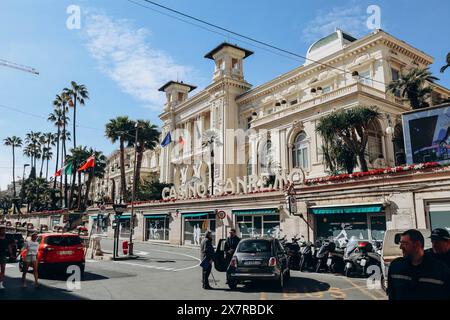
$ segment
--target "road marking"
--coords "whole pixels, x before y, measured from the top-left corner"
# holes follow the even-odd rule
[[[86,261],[84,262],[89,263],[96,263],[99,261],[91,259],[86,259]]]
[[[114,261],[114,263],[124,264],[129,265],[135,266],[142,267],[150,269],[153,269],[165,271],[177,271],[172,268],[162,267],[161,267],[149,265],[146,265],[134,263],[119,261]]]
[[[198,262],[202,261],[200,259],[194,256],[186,254],[176,252],[166,251],[162,250],[150,249],[150,251],[162,252],[163,253],[173,254],[177,255],[184,256],[191,258],[198,261]],[[194,265],[194,266],[184,268],[176,269],[172,269],[172,271],[177,272],[191,269],[200,267],[198,265]]]
[[[149,255],[149,252],[141,251],[136,251],[136,254],[140,255],[144,255],[145,256]]]
[[[14,268],[15,266],[14,265],[6,264],[6,268]]]
[[[372,299],[376,300],[380,300],[380,298],[373,295],[366,289],[363,287],[358,286],[347,277],[344,278],[352,285],[352,286],[356,288],[364,294],[371,297]]]

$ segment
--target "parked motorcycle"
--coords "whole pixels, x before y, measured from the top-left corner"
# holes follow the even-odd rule
[[[331,273],[343,273],[344,271],[345,265],[344,260],[344,256],[346,245],[346,243],[339,245],[338,243],[334,242],[335,244],[334,249],[330,247],[329,257],[328,255],[327,263],[328,271]]]
[[[381,266],[381,258],[379,254],[375,252],[372,243],[366,240],[359,240],[355,238],[357,237],[352,237],[348,243],[345,250],[344,259],[345,265],[344,272],[345,276],[349,277],[353,275],[367,276],[367,269],[372,265],[376,265]]]
[[[308,269],[313,267],[314,263],[314,245],[312,242],[303,240],[300,245],[300,255],[299,270],[303,272],[304,271]]]
[[[300,270],[299,266],[300,264],[300,246],[298,242],[301,239],[297,237],[299,235],[297,235],[292,238],[292,242],[287,242],[287,241],[283,243],[282,244],[288,256],[289,262],[289,269],[292,270]]]
[[[330,252],[334,252],[336,248],[336,246],[333,240],[328,239],[324,239],[321,243],[321,245],[316,254],[315,258],[315,272],[318,273],[323,269],[329,270],[327,264]]]

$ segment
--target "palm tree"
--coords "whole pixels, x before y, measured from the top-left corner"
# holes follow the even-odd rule
[[[402,74],[398,80],[395,80],[390,83],[387,88],[389,92],[395,93],[400,91],[402,97],[410,102],[412,109],[418,109],[423,108],[428,106],[427,100],[433,89],[429,85],[429,83],[434,83],[438,78],[434,77],[428,68],[418,69],[420,68],[414,68],[406,73]]]
[[[58,171],[59,167],[59,157],[60,149],[61,131],[63,115],[63,110],[58,108],[55,108],[54,112],[49,114],[48,119],[48,121],[52,122],[57,128],[57,132],[55,136],[57,149],[56,154],[56,158],[55,173]],[[55,177],[53,187],[55,190],[56,186],[57,180]]]
[[[120,161],[121,183],[120,187],[122,199],[128,200],[125,173],[125,144],[128,143],[128,147],[132,145],[132,141],[134,141],[134,137],[129,133],[133,132],[135,123],[126,116],[121,116],[110,120],[110,122],[106,124],[106,129],[105,131],[106,137],[110,139],[113,144],[119,141],[120,145]]]
[[[46,181],[48,178],[48,174],[49,160],[52,158],[53,154],[51,151],[52,150],[51,146],[55,146],[57,139],[57,135],[54,134],[50,132],[43,134],[43,142],[44,140],[42,155],[42,161],[47,161],[46,166]]]
[[[50,198],[50,189],[47,181],[42,178],[37,178],[30,181],[26,186],[26,193],[27,203],[31,205],[29,212],[45,210],[48,206]]]
[[[12,147],[13,165],[13,197],[15,200],[16,196],[15,173],[15,148],[19,148],[22,147],[23,142],[21,138],[16,136],[11,136],[13,137],[7,137],[4,141],[4,145],[6,146],[10,146]],[[14,206],[14,215],[16,212],[16,206]]]
[[[91,156],[93,155],[95,159],[95,161],[94,168],[89,168],[86,172],[88,175],[88,179],[86,183],[86,187],[84,201],[84,206],[85,208],[88,204],[89,200],[89,194],[92,182],[93,182],[95,177],[96,178],[102,179],[105,175],[106,163],[107,158],[105,157],[101,151],[96,151],[91,148],[90,148],[88,152]]]
[[[39,132],[35,132],[31,131],[31,132],[26,134],[25,142],[27,145],[25,149],[24,150],[24,155],[25,155],[30,158],[31,162],[32,169],[36,169],[37,161],[37,160],[40,156],[40,139],[41,133]]]
[[[81,106],[85,105],[85,100],[89,100],[89,93],[85,85],[78,85],[76,82],[72,81],[71,83],[71,87],[69,88],[64,88],[64,93],[68,96],[69,100],[69,106],[73,107],[73,143],[75,149],[76,147],[76,112],[77,104],[78,102]]]
[[[326,139],[335,136],[339,138],[343,141],[350,151],[354,153],[359,159],[361,171],[365,172],[368,171],[367,162],[365,158],[365,151],[367,146],[368,138],[367,131],[372,122],[380,118],[381,114],[376,107],[369,107],[359,106],[349,109],[336,111],[321,118],[317,127],[316,130],[320,135]]]
[[[441,73],[443,73],[447,70],[446,69],[450,67],[450,52],[449,52],[446,57],[446,65],[443,66],[440,70]]]
[[[48,172],[49,162],[52,158],[53,157],[53,153],[50,148],[45,147],[44,149],[42,158],[47,161],[46,168],[46,180],[48,180]]]
[[[72,181],[69,199],[68,208],[72,210],[74,202],[73,202],[76,178],[78,175],[78,193],[77,197],[78,203],[81,195],[81,173],[76,171],[81,165],[89,156],[89,154],[86,147],[80,146],[69,151],[72,153],[66,156],[66,164],[72,164]]]
[[[138,120],[137,123],[138,133],[137,150],[136,169],[136,178],[134,182],[134,187],[137,194],[141,179],[141,171],[143,156],[145,150],[153,150],[157,146],[159,139],[160,133],[158,130],[156,125],[152,125],[150,121]]]

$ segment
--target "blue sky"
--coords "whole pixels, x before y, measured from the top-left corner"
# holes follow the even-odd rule
[[[52,99],[72,80],[87,85],[91,98],[78,114],[77,143],[98,149],[109,155],[115,148],[104,136],[104,123],[119,115],[127,115],[133,118],[148,119],[159,125],[158,115],[162,109],[164,96],[156,90],[167,81],[179,79],[203,87],[211,81],[213,62],[203,58],[204,54],[224,40],[232,42],[254,51],[255,55],[245,61],[246,80],[256,86],[302,64],[301,60],[289,59],[252,46],[227,35],[216,34],[141,7],[126,0],[77,0],[40,0],[38,6],[36,0],[0,0],[0,58],[36,68],[41,72],[38,76],[0,66],[0,105],[22,110],[35,116],[0,108],[0,139],[14,135],[24,137],[30,130],[43,132],[55,129],[44,120],[52,110]],[[324,0],[308,1],[281,0],[277,1],[264,1],[156,0],[158,2],[244,34],[303,55],[312,41],[326,35],[339,27],[358,37],[370,32],[366,26],[367,15],[366,10],[369,5],[378,5],[381,9],[382,29],[436,58],[432,70],[441,80],[441,84],[450,88],[450,73],[440,74],[438,70],[444,63],[446,53],[450,51],[448,13],[450,9],[450,2],[445,0],[428,0],[425,7],[419,0],[349,1]],[[12,177],[11,150],[1,145],[0,150],[0,189],[4,189]],[[81,7],[81,29],[72,31],[66,27],[67,9],[71,4]],[[27,159],[18,156],[16,176],[20,176]],[[143,0],[132,0],[149,6]]]

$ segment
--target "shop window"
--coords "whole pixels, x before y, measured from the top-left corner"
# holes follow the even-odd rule
[[[120,237],[129,237],[130,235],[130,221],[129,219],[123,220],[121,218],[120,223]]]
[[[307,137],[306,133],[302,131],[296,137],[294,142],[293,151],[293,167],[295,168],[299,168],[308,169],[309,167],[309,142],[307,141]]]
[[[430,228],[432,230],[436,228],[442,228],[447,229],[450,233],[450,204],[442,203],[438,204],[430,204],[429,214]]]
[[[367,214],[356,213],[358,214],[332,214],[318,215],[316,216],[317,222],[317,238],[333,238],[338,240],[342,238],[345,239],[349,239],[353,236],[361,240],[368,239],[369,236],[368,231]]]
[[[184,245],[200,245],[204,237],[205,232],[209,230],[212,231],[213,243],[215,242],[216,217],[214,213],[198,217],[191,217],[188,215],[184,220]]]
[[[270,176],[274,175],[273,166],[273,156],[272,143],[269,139],[269,141],[267,141],[262,151],[260,162],[261,164],[261,174],[268,176]]]
[[[236,220],[239,228],[240,234],[242,239],[249,238],[266,236],[278,238],[280,235],[280,220],[279,215],[249,215],[247,216],[237,216]]]
[[[169,223],[169,218],[170,217],[167,216],[163,217],[146,217],[146,240],[159,240],[168,241],[169,239],[169,230],[170,232]]]

